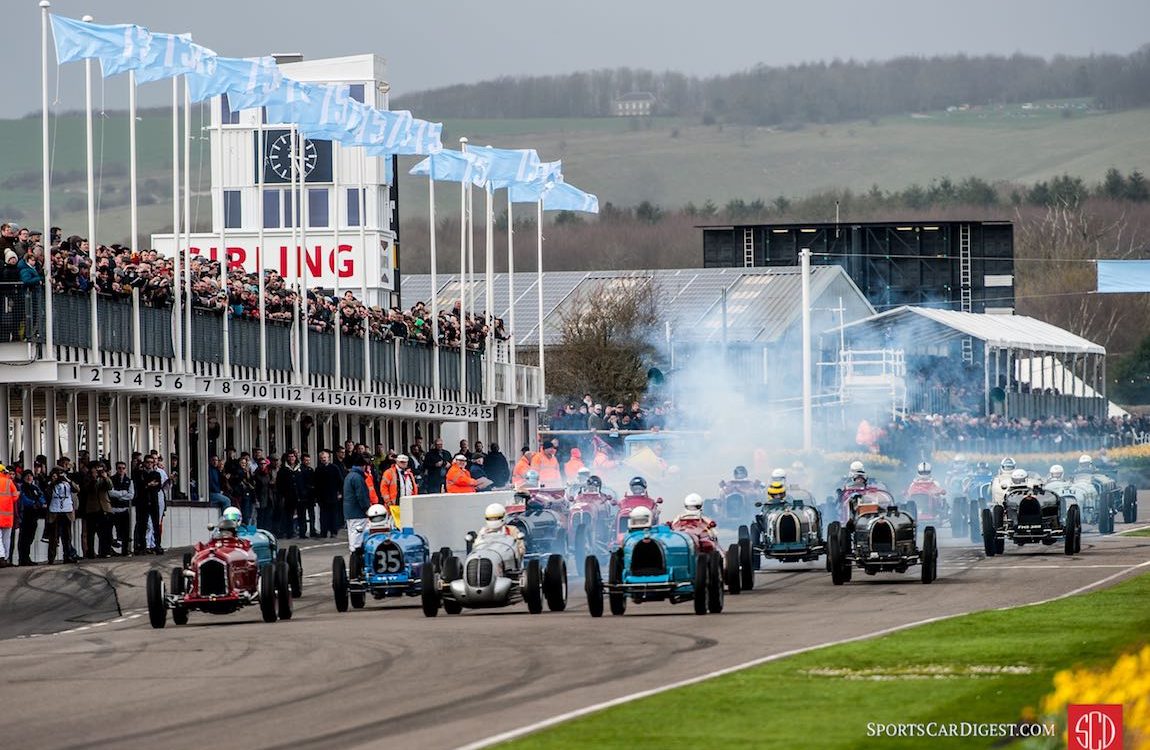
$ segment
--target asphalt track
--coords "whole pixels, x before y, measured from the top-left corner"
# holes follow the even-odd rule
[[[344,542],[305,545],[306,586],[292,621],[263,624],[255,607],[227,617],[192,613],[188,626],[153,630],[147,622],[143,584],[148,567],[178,565],[178,556],[0,571],[0,703],[9,717],[0,746],[25,749],[190,748],[209,742],[247,748],[306,750],[379,747],[456,748],[579,709],[765,657],[942,616],[1046,600],[1150,571],[1150,538],[1084,535],[1082,554],[1067,559],[1055,547],[985,560],[974,545],[943,546],[937,583],[919,584],[916,570],[903,576],[856,576],[853,583],[835,588],[821,565],[773,566],[757,574],[755,590],[728,599],[725,613],[699,617],[685,604],[632,606],[625,617],[589,618],[580,583],[572,580],[569,611],[531,616],[523,607],[425,619],[415,598],[336,613],[328,584],[331,554],[347,551]]]

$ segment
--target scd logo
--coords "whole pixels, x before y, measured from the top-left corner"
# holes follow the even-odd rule
[[[1123,705],[1092,704],[1092,705],[1069,705],[1068,710],[1068,750],[1123,750]]]

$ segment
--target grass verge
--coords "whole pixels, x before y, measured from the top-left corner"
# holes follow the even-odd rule
[[[1120,532],[1121,534],[1126,536],[1141,537],[1150,537],[1150,528],[1145,528],[1126,532]]]
[[[922,747],[923,738],[885,739],[867,738],[867,722],[1015,722],[1050,690],[1055,671],[1077,665],[1108,664],[1118,652],[1150,641],[1149,573],[1108,589],[1034,607],[972,614],[867,641],[825,648],[668,692],[590,715],[500,746],[504,748],[658,748],[683,747],[890,748]],[[929,739],[931,747],[990,747],[1001,739]],[[748,631],[747,638],[763,636]]]

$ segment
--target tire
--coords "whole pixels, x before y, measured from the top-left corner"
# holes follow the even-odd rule
[[[1137,488],[1133,485],[1128,485],[1126,490],[1127,494],[1127,505],[1129,517],[1128,523],[1136,523],[1138,519],[1138,509]]]
[[[459,602],[450,598],[443,598],[443,608],[445,613],[449,615],[459,615],[463,609],[463,605]]]
[[[741,590],[740,559],[740,549],[738,544],[730,544],[727,550],[726,557],[725,583],[727,588],[727,593],[734,595],[738,595]]]
[[[912,501],[908,501],[899,508],[907,513],[917,524],[918,516],[918,511],[916,502]]]
[[[265,622],[272,623],[277,620],[276,595],[276,563],[266,563],[260,567],[259,578],[259,599],[261,614]]]
[[[754,570],[751,565],[752,561],[752,541],[749,537],[741,539],[738,543],[739,547],[739,555],[740,589],[749,591],[754,589]]]
[[[603,583],[599,561],[595,556],[586,556],[584,567],[584,587],[587,598],[589,615],[596,618],[601,617],[604,613],[603,590]]]
[[[361,609],[365,607],[366,601],[366,592],[349,592],[349,600],[350,604],[353,609]]]
[[[297,598],[302,595],[304,576],[302,557],[298,546],[293,545],[288,548],[286,559],[289,575],[290,590],[292,597]]]
[[[1005,553],[1005,538],[997,538],[997,530],[1005,528],[1005,511],[1002,505],[996,505],[992,510],[992,515],[996,532],[995,552],[998,556]]]
[[[543,610],[542,581],[542,572],[540,563],[538,559],[533,559],[528,562],[526,572],[523,598],[531,614],[540,614]]]
[[[848,557],[851,547],[851,529],[854,528],[849,526],[840,528],[839,537],[841,573],[844,582],[851,582],[853,575],[853,566]]]
[[[185,580],[183,567],[174,567],[171,572],[170,578],[169,593],[179,596],[185,593]],[[179,625],[186,625],[188,621],[188,610],[184,607],[172,607],[172,619],[174,624]]]
[[[938,556],[937,533],[935,527],[927,526],[924,530],[922,554],[920,566],[922,583],[929,584],[937,578],[937,560]]]
[[[291,575],[289,565],[286,561],[276,562],[276,592],[277,614],[280,620],[290,620],[293,614],[291,586]]]
[[[159,570],[150,570],[147,575],[146,586],[149,621],[152,627],[156,629],[165,628],[167,616],[167,607],[164,598],[162,575]]]
[[[433,569],[438,573],[442,573],[444,564],[448,558],[454,556],[454,551],[449,547],[445,546],[440,548],[436,556],[437,566]],[[445,580],[451,580],[444,576]]]
[[[827,567],[831,574],[832,584],[837,586],[845,583],[842,574],[842,567],[840,559],[843,553],[840,548],[841,538],[838,532],[841,527],[835,526],[838,522],[835,522],[833,531],[836,533],[829,533],[827,543]]]
[[[997,549],[996,538],[996,534],[990,509],[986,508],[981,510],[980,518],[981,532],[985,556],[989,558],[995,556]]]
[[[1098,506],[1098,526],[1100,534],[1110,534],[1114,532],[1113,523],[1113,517],[1111,514],[1110,497],[1100,496]]]
[[[437,583],[436,574],[432,566],[423,566],[421,576],[421,599],[422,611],[426,617],[436,617],[440,608],[441,598],[440,594],[437,588]]]
[[[699,554],[696,558],[696,567],[693,580],[694,592],[693,597],[694,611],[696,615],[706,615],[708,608],[708,586],[711,576],[711,563],[710,556],[706,554]]]
[[[348,565],[349,571],[349,578],[353,580],[358,580],[364,578],[364,558],[362,549],[358,549],[351,552]]]
[[[751,537],[750,531],[748,525],[740,525],[738,528],[738,539],[740,543],[745,539],[750,539]]]
[[[1075,554],[1076,550],[1076,544],[1080,531],[1081,522],[1080,511],[1077,505],[1070,505],[1066,512],[1064,527],[1064,554],[1068,556]]]
[[[723,564],[721,552],[716,551],[710,554],[710,568],[707,586],[708,591],[707,606],[709,612],[715,614],[722,613],[725,599],[725,594],[723,578]]]
[[[558,554],[552,554],[548,557],[543,580],[543,590],[547,606],[549,611],[560,612],[565,610],[567,598],[567,570],[565,557]]]
[[[332,589],[336,608],[338,612],[347,612],[349,604],[349,593],[348,595],[349,582],[346,563],[342,556],[334,556],[332,563]]]
[[[758,521],[751,523],[750,529],[752,544],[752,550],[751,565],[752,571],[757,571],[761,566],[761,547],[763,543],[763,531]]]
[[[969,522],[969,526],[968,530],[971,543],[977,544],[982,541],[980,524],[981,516],[981,503],[977,500],[971,500],[969,504],[969,512],[968,516]]]
[[[831,539],[837,539],[839,535],[839,530],[842,526],[840,521],[832,521],[827,528],[826,532],[827,548],[827,552],[825,562],[827,572],[832,572],[832,564],[830,550]]]
[[[182,557],[183,568],[188,569],[191,565],[192,560],[193,558],[193,552],[185,552]]]
[[[1074,551],[1076,555],[1081,552],[1082,524],[1081,515],[1080,510],[1077,515],[1075,533],[1075,538]]]
[[[610,555],[609,566],[609,582],[616,585],[622,583],[624,571],[624,561],[623,550],[620,549]],[[626,595],[622,593],[608,593],[610,610],[613,616],[620,616],[625,613],[627,605]]]
[[[274,561],[277,563],[286,561],[286,557],[287,553],[286,548],[280,547],[279,546],[274,557]]]
[[[441,576],[443,580],[450,583],[463,577],[463,570],[461,560],[452,553],[445,557],[441,558],[442,569]]]

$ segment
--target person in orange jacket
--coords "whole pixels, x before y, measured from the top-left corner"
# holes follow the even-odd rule
[[[532,468],[538,473],[540,486],[549,487],[562,487],[563,479],[559,463],[556,457],[557,449],[552,443],[546,443],[540,452],[536,453],[532,461]]]
[[[7,468],[0,464],[0,567],[7,567],[11,565],[9,558],[13,551],[11,545],[13,530],[15,524],[17,505],[19,501],[19,491]]]
[[[569,481],[574,481],[580,470],[584,469],[585,465],[581,459],[581,452],[579,448],[572,448],[569,459],[564,465],[564,474]]]
[[[396,457],[396,463],[384,471],[381,477],[379,491],[382,502],[388,507],[396,527],[399,523],[399,502],[401,497],[418,495],[418,486],[414,474],[409,467],[410,460],[407,455],[401,454]]]
[[[529,447],[525,446],[521,451],[521,455],[516,464],[512,476],[512,486],[518,486],[524,483],[527,473],[532,467],[532,461],[535,454],[531,451]]]
[[[491,483],[489,479],[483,478],[478,480],[474,479],[466,469],[467,457],[463,454],[459,454],[454,457],[452,465],[448,471],[446,479],[446,493],[474,493],[487,488]]]

